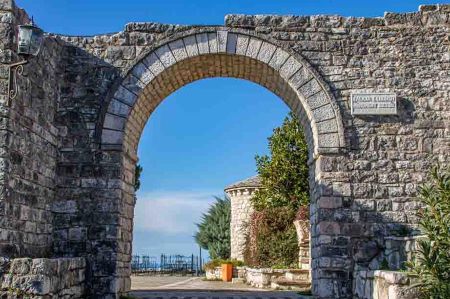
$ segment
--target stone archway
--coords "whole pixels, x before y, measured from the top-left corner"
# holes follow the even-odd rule
[[[276,93],[299,115],[308,138],[310,153],[313,292],[317,298],[370,298],[376,291],[374,272],[386,258],[394,269],[401,268],[397,253],[404,251],[405,243],[395,238],[407,231],[413,236],[419,220],[415,212],[420,206],[416,188],[424,183],[434,163],[450,161],[447,131],[448,115],[448,23],[449,5],[425,5],[411,13],[387,13],[382,17],[227,15],[224,26],[189,26],[153,23],[130,23],[120,32],[89,37],[47,34],[38,57],[28,57],[22,73],[22,58],[17,53],[17,25],[29,23],[30,17],[11,0],[0,0],[1,29],[6,33],[1,48],[0,105],[2,113],[1,134],[0,258],[19,258],[16,265],[37,263],[45,276],[33,275],[43,281],[66,281],[67,273],[79,278],[75,287],[88,298],[116,298],[130,288],[130,259],[134,201],[132,182],[136,148],[141,130],[152,111],[171,92],[202,77],[229,76],[250,80]],[[366,93],[374,97],[385,92],[397,95],[397,115],[385,114],[353,115],[351,109],[352,95]],[[11,282],[22,280],[21,272],[6,266]],[[5,273],[4,262],[0,267],[0,277]],[[28,283],[21,286],[28,291]]]
[[[185,85],[200,79],[215,77],[229,77],[245,79],[265,87],[280,97],[301,120],[313,156],[322,153],[336,153],[344,147],[344,135],[342,121],[337,103],[326,84],[312,67],[300,56],[278,46],[264,39],[246,34],[218,30],[216,31],[191,34],[163,43],[145,55],[141,61],[131,69],[114,92],[108,106],[101,130],[101,148],[119,148],[123,145],[125,151],[133,157],[143,128],[151,113],[161,101],[174,91]]]
[[[115,289],[119,292],[125,292],[129,287],[129,269],[134,201],[134,168],[137,161],[137,149],[141,133],[152,112],[168,95],[187,84],[204,78],[219,77],[231,77],[249,80],[266,88],[280,97],[300,119],[307,139],[310,155],[310,182],[312,198],[311,215],[313,247],[318,245],[314,240],[319,222],[316,216],[316,201],[321,195],[320,171],[317,162],[321,156],[340,154],[345,147],[343,126],[336,100],[330,92],[327,85],[310,65],[299,55],[281,47],[266,39],[244,33],[224,30],[219,28],[215,30],[185,34],[164,42],[155,47],[144,55],[115,86],[110,95],[109,103],[103,117],[103,121],[97,133],[102,152],[121,152],[122,172],[119,200],[121,209],[119,223],[127,223],[120,228],[118,238],[118,254]],[[318,280],[318,270],[313,267],[313,283]]]

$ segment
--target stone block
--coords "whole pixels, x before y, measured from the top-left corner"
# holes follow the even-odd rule
[[[127,89],[123,86],[119,86],[118,90],[115,92],[114,97],[116,99],[132,107],[137,98],[137,95],[133,93]]]
[[[278,70],[281,68],[286,61],[290,55],[286,52],[280,48],[277,48],[270,61],[269,60],[269,64],[273,69]]]
[[[226,51],[228,54],[234,54],[236,53],[237,43],[238,35],[233,33],[229,33],[228,36],[227,42]]]
[[[313,77],[310,71],[305,67],[301,67],[300,69],[296,71],[294,75],[292,75],[289,81],[291,86],[295,89],[297,89],[304,85],[305,84],[310,80],[313,78]]]
[[[107,144],[122,144],[123,140],[123,132],[119,131],[115,131],[107,129],[103,129],[102,134],[102,143]]]
[[[324,91],[321,91],[311,96],[306,98],[308,104],[311,110],[312,109],[316,109],[330,103],[330,100],[328,96]]]
[[[23,275],[29,274],[31,270],[32,263],[32,259],[26,258],[22,258],[18,259],[14,259],[11,264],[10,271],[10,273],[14,274]]]
[[[333,185],[333,195],[342,196],[351,196],[351,185],[350,183],[334,182]]]
[[[420,5],[419,7],[419,11],[424,12],[430,11],[434,11],[438,9],[438,6],[436,5]]]
[[[419,13],[385,13],[384,17],[386,24],[386,25],[390,26],[397,25],[409,25],[418,26],[422,25],[421,20],[421,14]]]
[[[148,68],[152,73],[155,76],[159,75],[165,68],[163,64],[155,53],[152,53],[146,57],[143,61],[143,62]]]
[[[217,53],[218,51],[218,46],[217,33],[215,32],[211,33],[209,33],[207,34],[208,38],[209,49],[209,53]]]
[[[184,44],[186,48],[186,51],[189,57],[193,57],[198,55],[198,50],[197,43],[195,35],[191,35],[184,38],[183,37]]]
[[[423,13],[421,16],[421,22],[423,25],[430,26],[435,26],[444,24],[448,24],[448,12],[434,11],[428,11],[430,12]]]
[[[298,71],[302,68],[302,66],[300,62],[292,56],[290,56],[282,66],[280,70],[280,75],[287,81]]]
[[[14,0],[1,0],[0,3],[0,10],[6,11],[10,11],[14,10],[15,6]]]
[[[260,39],[250,38],[250,41],[249,41],[246,53],[246,56],[248,56],[255,59],[256,58],[257,58],[262,42]]]
[[[172,42],[169,45],[169,47],[176,61],[181,61],[187,58],[188,56],[184,44],[183,39],[179,39]]]
[[[342,207],[342,198],[340,197],[320,197],[318,201],[318,207],[321,208],[330,209],[334,209]]]
[[[72,241],[82,241],[86,239],[87,233],[85,228],[79,227],[74,227],[69,229],[69,240]]]
[[[248,45],[250,38],[249,36],[240,34],[237,36],[236,45],[236,54],[241,55],[245,55],[247,50]]]
[[[299,91],[304,98],[308,98],[314,95],[322,90],[322,88],[318,81],[316,79],[312,79],[305,84],[299,88]]]
[[[127,119],[126,118],[111,114],[106,114],[105,117],[104,124],[104,128],[111,129],[118,131],[123,131],[125,128],[126,121]]]
[[[316,123],[317,129],[319,134],[336,133],[338,132],[338,127],[337,123],[335,119],[330,119],[320,122]]]
[[[340,234],[340,227],[339,223],[333,222],[327,222],[323,221],[318,224],[319,232],[320,234],[329,235],[333,235]]]
[[[197,34],[196,36],[199,53],[200,55],[203,54],[208,54],[209,52],[209,44],[208,35],[207,33],[203,33],[201,34]]]
[[[337,294],[335,293],[334,280],[332,279],[319,279],[318,282],[318,287],[315,293],[315,294],[321,298],[336,298],[335,295]]]
[[[118,100],[114,99],[110,102],[110,104],[108,108],[108,112],[113,114],[125,117],[128,116],[129,112],[130,112],[131,108],[130,106]]]
[[[227,52],[227,47],[228,31],[223,31],[221,30],[217,32],[218,50],[219,53],[223,53]]]
[[[269,62],[273,55],[276,49],[276,46],[272,44],[267,42],[263,42],[259,51],[257,59],[260,61],[267,63],[269,63]]]
[[[165,67],[169,67],[177,62],[171,51],[168,45],[164,45],[164,46],[159,47],[155,52],[159,59]]]
[[[437,7],[438,5],[438,9],[440,12],[444,12],[449,13],[450,11],[450,4],[438,4]]]
[[[318,143],[319,148],[338,148],[340,145],[339,139],[339,135],[336,133],[330,133],[328,134],[319,134]]]

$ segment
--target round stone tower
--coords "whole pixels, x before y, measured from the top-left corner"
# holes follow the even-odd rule
[[[253,207],[250,200],[256,190],[258,190],[261,186],[260,177],[255,176],[228,186],[224,190],[231,200],[231,222],[230,226],[231,248],[231,259],[244,260],[245,240],[249,228],[248,223],[250,220],[251,215],[253,211]]]

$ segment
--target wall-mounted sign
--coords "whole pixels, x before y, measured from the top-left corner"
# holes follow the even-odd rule
[[[352,115],[397,115],[397,108],[396,93],[361,93],[359,94],[351,94],[351,111]]]

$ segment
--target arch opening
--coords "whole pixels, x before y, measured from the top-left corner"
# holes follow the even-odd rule
[[[200,79],[218,77],[229,77],[249,80],[266,88],[280,97],[301,120],[311,152],[311,158],[320,153],[335,153],[344,147],[344,138],[342,122],[336,102],[324,83],[311,66],[300,58],[271,43],[252,36],[221,31],[186,36],[164,44],[152,51],[130,70],[113,95],[106,112],[101,130],[101,145],[103,149],[111,148],[122,149],[132,158],[136,159],[136,151],[139,138],[147,119],[160,102],[170,94],[185,85]]]
[[[201,79],[219,77],[229,77],[247,80],[264,87],[278,96],[300,120],[309,149],[309,160],[311,199],[311,245],[315,247],[316,228],[318,222],[315,202],[320,195],[321,180],[316,174],[316,161],[322,155],[341,153],[345,147],[343,125],[336,101],[325,83],[311,66],[297,54],[293,54],[270,42],[254,36],[221,30],[193,34],[169,41],[152,50],[139,61],[116,86],[104,115],[98,136],[102,151],[112,151],[121,153],[120,202],[120,217],[122,222],[127,224],[120,230],[118,260],[122,261],[118,270],[120,279],[125,281],[119,284],[120,291],[129,290],[133,212],[135,202],[134,189],[134,178],[138,144],[145,125],[152,113],[161,102],[173,92],[186,85]],[[313,254],[312,259],[313,268],[315,258]],[[314,283],[315,275],[313,270],[312,278]]]

